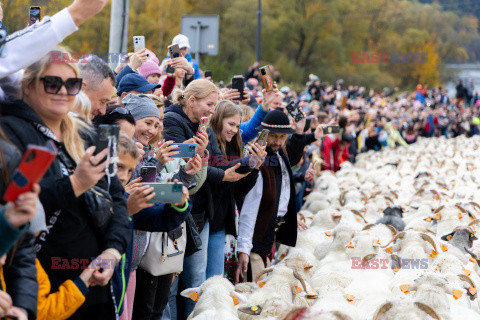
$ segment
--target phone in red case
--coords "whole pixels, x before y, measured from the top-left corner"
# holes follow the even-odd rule
[[[30,191],[33,185],[34,184],[39,182],[57,155],[57,150],[53,142],[49,141],[46,146],[29,145],[19,165],[12,175],[11,182],[10,182],[4,195],[4,200],[13,202],[17,200],[18,196],[23,193]]]

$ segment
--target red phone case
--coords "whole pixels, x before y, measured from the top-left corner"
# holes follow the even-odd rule
[[[51,141],[48,146],[44,147],[35,145],[29,145],[19,165],[13,174],[10,182],[4,195],[4,200],[14,202],[20,194],[30,191],[34,183],[38,183],[45,173],[55,158],[57,153],[55,145]]]

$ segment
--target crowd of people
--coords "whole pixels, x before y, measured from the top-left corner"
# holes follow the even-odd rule
[[[4,44],[6,54],[0,57],[0,165],[2,176],[0,180],[0,317],[24,319],[184,319],[193,311],[197,297],[180,295],[184,289],[198,287],[211,276],[223,275],[233,282],[252,281],[261,270],[270,265],[277,243],[295,247],[298,229],[307,228],[296,216],[315,179],[323,170],[338,171],[344,161],[354,162],[357,153],[401,146],[406,148],[420,137],[470,135],[479,134],[480,101],[475,96],[450,99],[442,88],[429,89],[420,84],[412,94],[386,89],[379,92],[356,86],[345,86],[341,79],[330,85],[311,75],[304,91],[298,92],[285,86],[279,89],[280,73],[272,67],[273,90],[266,91],[261,84],[260,64],[256,62],[244,73],[245,87],[243,92],[206,77],[189,52],[189,39],[180,33],[171,40],[180,47],[181,57],[174,57],[147,49],[133,52],[113,70],[100,57],[89,55],[76,64],[69,59],[57,60],[58,56],[69,57],[69,50],[57,45],[102,9],[106,1],[75,0],[71,6],[7,38]],[[57,156],[40,181],[11,203],[2,198],[12,181],[19,184],[17,166],[31,145],[43,146],[54,143]],[[151,203],[156,195],[152,186],[143,182],[147,168],[153,168],[153,181],[182,183],[182,200],[175,203]],[[110,148],[96,150],[100,125],[118,125],[120,132],[116,144],[116,157],[110,157]],[[187,158],[179,158],[178,143],[195,144],[195,154]],[[302,110],[304,117],[297,121],[288,114],[286,106],[291,102]],[[257,143],[257,135],[264,129],[270,130],[265,143]],[[335,127],[339,129],[332,134],[326,129]],[[201,124],[208,117],[208,126]]]

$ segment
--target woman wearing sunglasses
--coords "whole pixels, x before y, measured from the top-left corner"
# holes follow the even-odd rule
[[[2,116],[0,123],[7,136],[21,152],[25,152],[28,144],[44,145],[50,140],[54,141],[58,150],[57,158],[49,168],[40,183],[41,189],[40,200],[44,206],[48,232],[41,234],[37,239],[37,257],[45,270],[51,283],[51,292],[58,291],[59,285],[68,280],[72,280],[86,299],[84,304],[68,319],[115,319],[114,306],[108,284],[116,265],[128,244],[128,214],[122,187],[116,176],[112,177],[109,185],[105,173],[107,162],[102,160],[108,155],[108,148],[93,156],[94,150],[95,133],[81,120],[69,114],[74,105],[75,96],[80,92],[82,85],[77,66],[69,63],[54,63],[51,52],[24,70],[20,99],[2,106]],[[92,203],[87,204],[85,193],[92,194],[90,189],[95,186],[101,188],[111,196],[113,213],[109,218],[105,232],[98,232],[98,225],[94,223],[95,215],[99,212]],[[97,257],[102,264],[95,264],[95,269],[91,277],[86,281],[77,279],[82,272],[82,261],[90,263],[91,257]],[[68,300],[58,302],[58,306],[68,307]],[[61,51],[64,57],[69,55],[64,49],[60,48],[55,51]]]

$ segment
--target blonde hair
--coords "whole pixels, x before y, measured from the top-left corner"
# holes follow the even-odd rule
[[[246,122],[250,120],[253,117],[254,113],[254,109],[251,107],[247,105],[241,105],[242,113],[242,122]]]
[[[74,71],[76,77],[79,77],[79,70],[76,64],[68,62],[73,60],[66,48],[62,47],[59,47],[55,50],[53,50],[36,62],[25,69],[22,81],[22,89],[26,88],[36,82],[40,81],[41,74],[53,63],[61,63],[66,65]],[[85,149],[84,140],[80,137],[80,132],[88,130],[89,128],[88,124],[77,118],[67,113],[61,122],[60,129],[63,135],[63,142],[69,155],[78,163],[85,153]],[[61,62],[58,62],[58,52],[62,58]],[[26,96],[22,90],[22,100]]]
[[[124,153],[129,154],[134,159],[139,159],[140,157],[140,152],[134,141],[125,133],[121,131],[119,135],[118,144],[117,149],[119,154]]]
[[[165,99],[163,95],[161,96],[160,97],[154,94],[147,94],[148,97],[151,98],[158,108],[163,108],[164,106],[164,101]]]
[[[223,139],[222,135],[223,125],[223,119],[228,118],[238,115],[241,120],[242,115],[242,111],[240,107],[232,102],[227,100],[223,100],[218,103],[216,107],[215,112],[212,116],[209,123],[213,130],[216,136],[216,141],[222,152],[226,156],[226,148],[227,142]],[[242,140],[241,135],[239,130],[233,137],[229,144],[231,148],[237,155],[242,156]]]
[[[89,123],[90,123],[90,118],[91,106],[92,106],[91,102],[89,98],[85,93],[81,91],[75,97],[74,105],[73,110],[75,113]]]
[[[211,81],[204,79],[198,79],[193,81],[186,87],[184,91],[176,89],[172,94],[173,96],[173,102],[178,104],[184,108],[187,106],[187,102],[191,97],[195,97],[197,99],[203,99],[210,95],[211,93],[215,93],[220,94],[220,92],[216,86]]]

